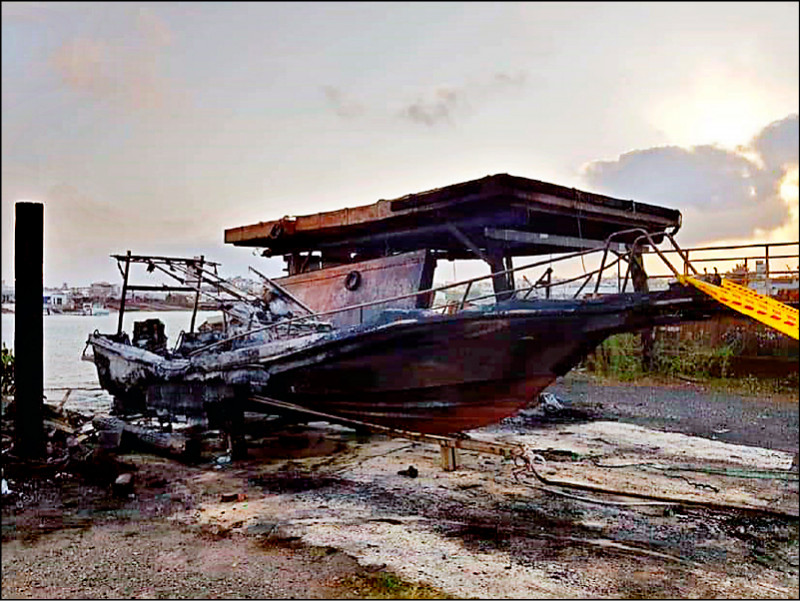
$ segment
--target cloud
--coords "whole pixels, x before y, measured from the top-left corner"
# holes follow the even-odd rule
[[[328,102],[331,107],[338,116],[345,118],[352,118],[362,116],[365,112],[365,107],[360,103],[344,94],[339,88],[332,86],[323,86],[323,91]]]
[[[74,38],[61,45],[51,57],[51,63],[64,82],[72,89],[95,96],[103,96],[112,92],[114,88],[112,61],[109,48],[103,41],[84,38]]]
[[[162,59],[162,49],[172,43],[173,35],[167,24],[148,9],[140,8],[129,36],[111,39],[83,36],[73,37],[62,43],[51,55],[49,63],[64,85],[84,97],[135,110],[152,110],[167,107],[176,97],[169,81],[160,74]]]
[[[747,237],[783,226],[792,219],[791,207],[781,195],[780,187],[787,173],[798,165],[798,115],[790,115],[763,128],[748,145],[732,150],[716,146],[703,145],[686,148],[675,146],[659,147],[631,151],[609,161],[594,161],[584,167],[583,176],[592,188],[616,196],[678,208],[685,214],[680,238],[685,243],[699,243],[725,238]]]
[[[171,44],[174,39],[173,33],[166,23],[151,10],[146,7],[139,7],[137,15],[137,26],[141,33],[153,44],[157,46],[166,46]]]
[[[46,2],[2,2],[0,8],[3,20],[18,20],[22,21],[29,20],[40,20],[42,11],[47,9],[50,3]]]
[[[527,81],[527,75],[523,72],[519,72],[511,74],[503,72],[499,72],[494,75],[495,84],[500,86],[521,87],[525,85]]]
[[[791,166],[798,164],[798,147],[800,147],[800,139],[798,133],[798,115],[794,114],[768,125],[756,135],[750,145],[758,154],[768,170],[780,170],[781,174]]]
[[[331,109],[340,117],[348,119],[362,117],[368,114],[386,117],[399,117],[415,124],[431,127],[444,123],[452,123],[458,118],[492,101],[503,94],[520,90],[527,84],[527,75],[523,72],[497,72],[479,81],[458,86],[446,85],[438,85],[418,94],[415,98],[401,100],[400,108],[387,105],[373,106],[369,111],[365,105],[338,87],[325,85],[322,90]]]
[[[427,98],[420,98],[401,109],[400,114],[413,122],[431,126],[441,122],[451,120],[453,111],[457,108],[459,104],[464,104],[463,91],[445,87],[441,87],[434,90],[431,96]]]
[[[487,79],[482,81],[457,87],[447,86],[439,86],[434,88],[427,93],[418,97],[401,108],[399,112],[400,116],[415,123],[430,126],[434,126],[443,122],[452,122],[457,115],[478,107],[511,90],[518,90],[525,86],[527,81],[527,75],[523,72],[512,73],[498,72]]]

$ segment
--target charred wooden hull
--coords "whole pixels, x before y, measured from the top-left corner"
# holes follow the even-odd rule
[[[586,341],[570,335],[580,318],[546,317],[524,313],[517,315],[506,314],[466,316],[392,324],[361,336],[340,347],[306,351],[308,357],[296,357],[293,362],[275,367],[267,386],[268,396],[347,418],[428,433],[444,433],[470,429],[498,422],[519,410],[583,356],[579,349]]]
[[[332,415],[421,432],[442,434],[470,429],[498,422],[526,405],[558,376],[566,373],[608,335],[691,318],[685,309],[687,300],[655,295],[626,295],[591,301],[515,301],[484,309],[445,316],[423,311],[392,311],[374,324],[308,336],[191,358],[169,360],[100,335],[91,336],[102,386],[131,404],[155,407],[174,413],[201,414],[214,402],[233,402],[239,409],[249,395],[260,394]]]

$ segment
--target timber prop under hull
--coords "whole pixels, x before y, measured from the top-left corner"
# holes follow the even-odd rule
[[[679,320],[687,299],[677,300],[661,293],[652,295],[632,294],[585,301],[509,301],[486,310],[466,311],[450,316],[417,311],[396,311],[384,322],[307,336],[188,358],[168,359],[99,334],[90,335],[101,385],[125,403],[172,413],[202,415],[217,403],[241,409],[249,396],[259,394],[332,415],[424,433],[445,434],[488,425],[508,417],[535,399],[555,378],[566,373],[609,335]]]

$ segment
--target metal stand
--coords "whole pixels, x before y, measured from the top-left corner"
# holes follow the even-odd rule
[[[518,445],[507,445],[464,438],[414,432],[337,416],[309,409],[290,403],[262,396],[252,396],[249,400],[254,403],[293,412],[306,414],[325,419],[327,421],[355,427],[359,427],[391,436],[417,441],[439,444],[441,450],[442,468],[446,471],[457,470],[460,464],[458,449],[499,455],[507,459],[524,458],[525,449]]]
[[[460,459],[458,451],[455,447],[450,447],[440,442],[440,446],[442,465],[442,469],[445,471],[454,471],[460,466],[459,459]]]

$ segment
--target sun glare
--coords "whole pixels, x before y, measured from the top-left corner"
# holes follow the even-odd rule
[[[748,144],[754,135],[780,111],[774,104],[767,90],[744,77],[735,76],[720,68],[713,68],[707,65],[696,73],[691,84],[677,94],[665,97],[654,104],[648,115],[653,126],[666,135],[669,143],[687,147],[696,145],[715,144],[731,149]]]
[[[800,171],[797,166],[787,171],[780,183],[780,197],[790,206],[798,206],[799,191]]]

